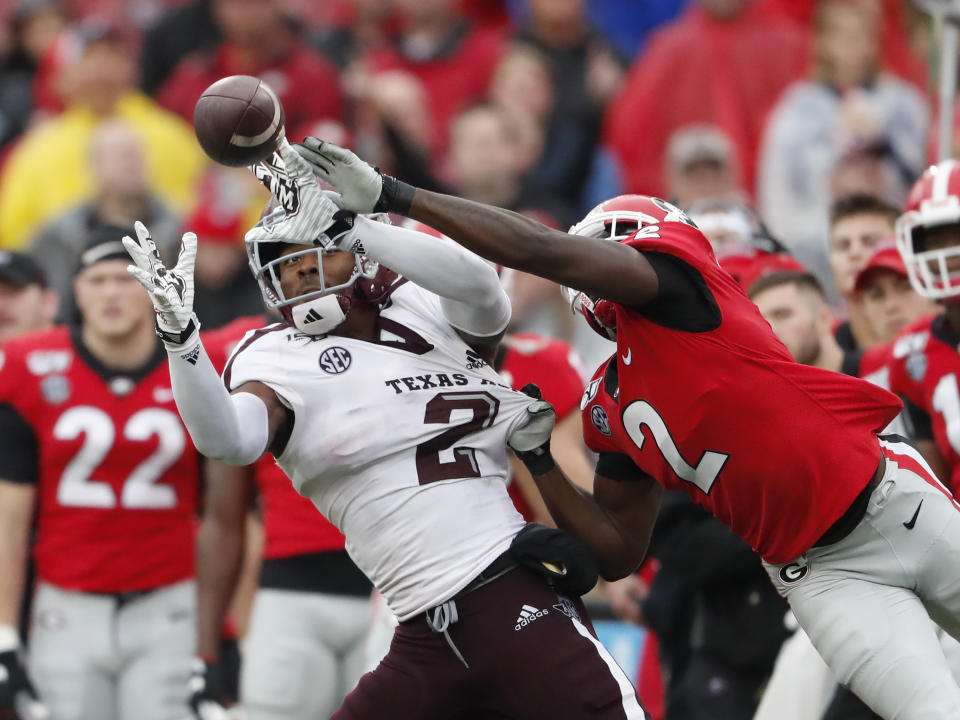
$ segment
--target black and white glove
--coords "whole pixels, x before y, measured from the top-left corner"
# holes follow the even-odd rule
[[[349,150],[313,137],[306,137],[303,142],[294,145],[296,152],[310,164],[314,173],[337,190],[341,195],[343,208],[359,213],[392,213],[408,215],[416,188],[381,172],[361,159]]]
[[[18,646],[0,651],[0,717],[4,720],[50,720],[50,711],[40,700],[37,693],[27,675],[22,659],[22,649]]]
[[[544,474],[553,468],[555,463],[550,450],[550,438],[556,423],[556,413],[551,404],[543,400],[540,390],[535,384],[529,383],[522,388],[522,392],[536,400],[526,407],[526,422],[513,431],[508,439],[508,445],[534,476]]]
[[[168,350],[180,350],[193,344],[198,335],[199,322],[193,311],[194,287],[194,271],[197,249],[197,236],[190,231],[183,235],[177,265],[171,270],[164,266],[149,231],[142,222],[136,221],[135,226],[137,241],[125,235],[122,241],[135,264],[127,267],[128,272],[147,290],[155,308],[157,333],[162,339]]]
[[[259,181],[271,192],[283,208],[284,212],[280,220],[271,222],[269,218],[259,223],[246,234],[246,241],[286,241],[306,244],[313,243],[327,249],[339,249],[334,240],[351,230],[353,213],[342,210],[341,198],[337,193],[323,190],[311,165],[302,158],[284,138],[278,149],[270,159],[258,163],[250,168]]]
[[[194,658],[191,665],[191,672],[188,684],[190,695],[189,704],[195,720],[223,720],[232,716],[227,708],[234,703],[234,699],[227,691],[219,663],[206,661],[200,658]]]

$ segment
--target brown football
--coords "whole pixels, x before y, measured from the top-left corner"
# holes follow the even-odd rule
[[[207,88],[196,103],[194,114],[194,130],[199,143],[208,156],[220,164],[233,167],[247,166],[269,157],[276,149],[285,132],[285,117],[283,107],[275,92],[259,78],[245,75],[234,75],[220,79]]]

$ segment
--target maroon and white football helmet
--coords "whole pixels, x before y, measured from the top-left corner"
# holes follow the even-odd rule
[[[601,203],[592,209],[582,220],[571,227],[569,233],[578,235],[621,242],[648,227],[656,234],[664,223],[677,222],[696,227],[687,215],[677,207],[659,198],[641,195],[629,194],[615,197]],[[580,313],[595,332],[608,339],[616,340],[616,322],[615,303],[601,298],[592,297],[581,291],[564,286],[563,293],[575,313]]]
[[[928,168],[916,182],[910,192],[903,213],[897,220],[895,225],[897,246],[906,266],[911,284],[918,293],[931,300],[942,300],[948,298],[960,298],[960,273],[948,270],[948,261],[953,258],[960,258],[960,245],[938,249],[927,250],[925,246],[925,232],[929,229],[946,225],[960,225],[960,161],[949,159]]]
[[[327,287],[324,280],[323,257],[327,252],[316,239],[290,238],[269,231],[285,217],[285,210],[274,197],[267,204],[255,229],[261,228],[267,232],[247,232],[245,240],[249,266],[260,287],[267,309],[276,309],[288,323],[309,334],[326,334],[342,323],[351,309],[365,303],[378,303],[387,297],[397,274],[365,255],[356,255],[353,272],[343,283]],[[287,298],[280,284],[279,264],[313,253],[317,260],[320,289]],[[304,249],[281,257],[281,252],[290,245],[302,245]],[[390,222],[386,215],[369,217],[385,222]]]

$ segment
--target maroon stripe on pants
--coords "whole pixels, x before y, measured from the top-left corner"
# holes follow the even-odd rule
[[[388,654],[374,671],[366,674],[330,720],[378,720],[391,717],[406,720],[484,719],[529,720],[625,719],[620,687],[593,643],[579,633],[570,617],[574,613],[595,638],[595,633],[582,603],[558,596],[544,581],[526,570],[520,567],[456,600],[459,620],[448,628],[449,636],[468,664],[467,668],[454,652],[443,635],[430,629],[423,614],[398,625]],[[540,611],[533,614],[523,606]]]

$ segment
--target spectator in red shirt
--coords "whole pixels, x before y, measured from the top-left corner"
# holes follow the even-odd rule
[[[609,105],[606,123],[607,139],[622,163],[627,192],[662,195],[664,150],[671,132],[691,123],[712,123],[727,133],[733,142],[741,174],[752,193],[756,154],[765,116],[784,88],[806,70],[806,37],[793,21],[771,17],[751,0],[699,0],[678,19],[657,33],[632,67],[620,92]]]
[[[214,18],[225,38],[213,51],[201,51],[188,56],[178,65],[156,95],[161,104],[191,121],[196,101],[208,85],[225,76],[236,74],[254,75],[263,78],[277,93],[285,109],[288,136],[292,138],[302,137],[308,124],[322,118],[341,118],[343,98],[336,70],[330,63],[308,49],[290,28],[277,0],[213,0]]]
[[[426,90],[428,107],[432,118],[433,135],[430,148],[436,157],[447,148],[449,122],[454,115],[468,105],[486,96],[491,77],[503,49],[503,35],[496,29],[475,29],[457,9],[457,0],[396,0],[395,4],[403,29],[393,45],[373,53],[370,59],[370,68],[374,73],[390,70],[404,70],[418,79]]]

